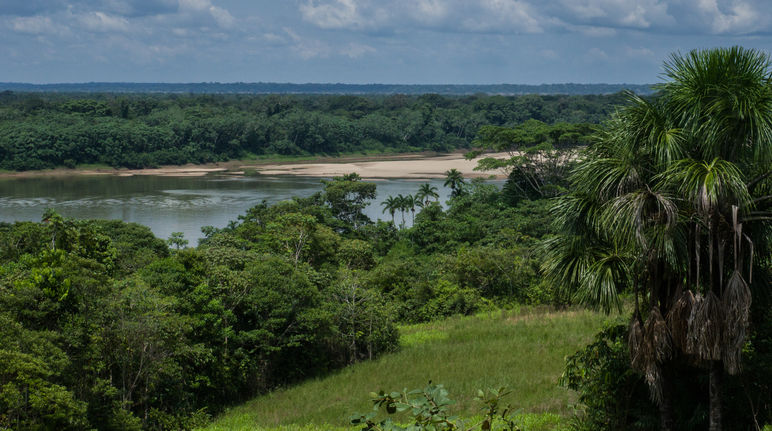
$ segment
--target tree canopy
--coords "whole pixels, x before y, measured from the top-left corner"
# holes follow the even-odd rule
[[[635,300],[629,343],[632,366],[645,374],[652,396],[661,407],[661,429],[675,429],[669,376],[675,363],[686,362],[710,370],[710,430],[721,430],[721,382],[723,370],[732,375],[740,372],[750,316],[752,292],[766,290],[771,231],[770,197],[772,164],[772,70],[767,54],[737,47],[726,49],[695,50],[685,55],[674,55],[665,65],[667,82],[660,86],[661,93],[651,101],[630,94],[630,104],[613,117],[582,156],[570,179],[569,193],[559,198],[553,210],[559,235],[545,242],[546,258],[543,266],[547,275],[580,301],[608,310],[621,307],[620,292],[632,289]]]

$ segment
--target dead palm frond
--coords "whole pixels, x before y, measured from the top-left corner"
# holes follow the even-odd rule
[[[644,341],[643,350],[643,355],[647,362],[651,362],[662,363],[670,359],[672,352],[672,344],[670,332],[664,319],[658,308],[654,307],[650,312],[643,328],[643,337]]]
[[[663,378],[661,365],[654,363],[647,365],[644,376],[648,386],[651,400],[658,405],[662,405],[664,400],[663,389],[664,385],[662,380]]]
[[[635,349],[637,368],[643,372],[652,400],[659,405],[663,402],[662,364],[670,358],[672,351],[669,331],[662,315],[658,308],[654,307],[636,337],[641,337]]]
[[[748,326],[751,302],[751,290],[737,269],[728,280],[722,299],[722,305],[725,322],[723,336],[724,351],[722,356],[727,373],[734,375],[741,371],[741,354],[745,342],[746,330]]]
[[[629,329],[628,340],[628,346],[632,368],[641,372],[645,372],[646,366],[644,358],[642,354],[644,350],[643,343],[644,343],[642,323],[639,315],[636,313],[631,321]]]
[[[705,296],[703,300],[697,302],[690,319],[687,346],[687,352],[696,356],[700,359],[708,361],[721,359],[722,348],[721,350],[724,322],[724,316],[722,307],[720,301],[713,292],[708,292]]]
[[[674,302],[668,313],[667,320],[674,346],[686,353],[687,349],[689,329],[689,322],[695,302],[695,296],[690,290],[686,290],[679,294]]]

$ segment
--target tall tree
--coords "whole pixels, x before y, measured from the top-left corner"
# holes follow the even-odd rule
[[[415,196],[420,202],[421,207],[429,204],[431,198],[438,199],[439,197],[438,191],[437,187],[433,186],[429,183],[425,183],[420,186],[418,191]]]
[[[393,196],[389,196],[380,204],[384,207],[383,212],[387,212],[391,215],[393,224],[397,225],[396,224],[394,219],[395,217],[395,213],[399,208],[400,203],[397,198]]]
[[[629,342],[632,366],[644,373],[653,398],[660,407],[661,430],[675,429],[669,378],[675,362],[689,362],[709,369],[709,430],[721,430],[721,381],[724,373],[739,374],[750,310],[752,273],[760,263],[754,247],[765,246],[772,234],[769,191],[772,168],[772,76],[769,57],[761,52],[737,48],[697,50],[683,56],[675,55],[664,65],[669,81],[661,86],[661,94],[651,102],[630,94],[630,103],[605,126],[571,177],[571,193],[560,198],[554,209],[560,235],[546,242],[545,274],[580,300],[607,310],[619,306],[619,291],[632,288],[635,302]]]
[[[356,172],[339,177],[335,177],[331,181],[323,180],[324,188],[324,197],[331,209],[334,216],[346,224],[345,230],[351,229],[356,230],[363,224],[371,223],[369,219],[363,212],[364,208],[369,204],[369,200],[374,199],[376,194],[376,187],[375,183],[361,181],[363,180]]]
[[[461,172],[454,168],[453,168],[445,172],[446,179],[443,186],[451,188],[451,197],[456,197],[461,195],[464,191],[464,187],[466,183]]]

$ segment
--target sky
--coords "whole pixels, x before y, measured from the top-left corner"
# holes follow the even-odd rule
[[[660,83],[663,62],[674,52],[685,53],[693,49],[737,45],[765,50],[772,48],[772,0],[77,0],[0,0],[0,82],[58,83],[67,82],[274,82],[434,84]]]

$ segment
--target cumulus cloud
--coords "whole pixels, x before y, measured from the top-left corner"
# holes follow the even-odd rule
[[[461,0],[302,0],[298,10],[305,21],[323,29],[341,29],[354,31],[420,29],[460,32],[518,33],[538,33],[546,31],[567,31],[602,36],[613,35],[616,29],[701,34],[745,34],[753,32],[772,33],[772,11],[767,0],[481,0],[473,2]]]
[[[13,30],[20,33],[35,34],[57,33],[57,28],[49,17],[37,16],[33,16],[31,17],[17,17],[11,21],[11,26]]]
[[[583,80],[653,80],[666,53],[695,47],[739,44],[768,50],[772,29],[772,9],[767,0],[297,0],[281,1],[215,0],[0,0],[0,55],[9,60],[4,64],[4,79],[28,79],[34,72],[39,79],[60,80],[62,64],[71,64],[70,75],[78,79],[99,65],[126,79],[149,79],[155,75],[167,80],[203,78],[201,70],[214,70],[208,79],[225,79],[247,69],[253,79],[288,79],[315,80],[318,74],[329,74],[317,79],[339,80],[368,73],[366,81],[422,81],[462,79],[468,81]],[[552,66],[547,71],[527,66],[531,60]],[[319,67],[306,67],[305,59]],[[423,68],[432,72],[414,75]],[[139,76],[142,70],[158,70]],[[587,70],[585,77],[575,75]]]
[[[750,2],[741,1],[725,2],[720,3],[716,0],[697,0],[696,5],[698,14],[710,27],[714,33],[746,33],[756,31],[769,31],[770,17],[770,7],[769,3],[763,4],[764,8],[759,8],[760,5],[755,5]]]
[[[668,12],[668,2],[661,0],[559,0],[546,7],[549,11],[564,22],[572,24],[590,25],[604,27],[647,29],[647,28],[668,26],[674,24],[674,19]]]
[[[122,32],[129,31],[130,29],[129,21],[125,18],[106,14],[102,12],[90,12],[79,17],[80,22],[82,23],[83,27],[89,30],[97,32]]]
[[[527,2],[518,0],[484,0],[478,5],[481,9],[481,13],[472,15],[468,18],[462,21],[462,26],[467,29],[473,31],[488,31],[492,32],[503,31],[521,32],[530,33],[539,33],[543,31],[543,26],[552,20],[539,15],[538,11]]]
[[[528,2],[520,0],[484,0],[472,3],[466,0],[307,0],[298,6],[302,17],[307,22],[323,29],[340,29],[360,31],[376,31],[423,28],[431,30],[473,32],[520,32],[533,33],[542,31],[541,25],[542,17],[535,16],[536,10]]]
[[[362,29],[363,19],[360,14],[355,0],[336,0],[334,3],[320,4],[311,1],[300,5],[300,11],[305,20],[325,29],[347,28],[352,29]]]

